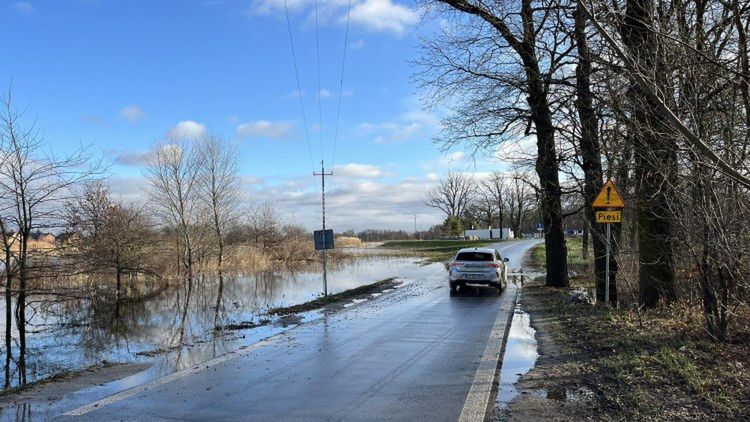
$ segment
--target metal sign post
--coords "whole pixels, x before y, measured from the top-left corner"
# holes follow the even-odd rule
[[[625,205],[613,182],[607,181],[592,204],[592,208],[604,208],[604,210],[597,209],[595,212],[595,218],[596,222],[605,224],[606,232],[605,282],[605,304],[609,305],[610,299],[610,267],[611,245],[611,225],[621,223],[622,219],[621,210]]]
[[[609,271],[610,263],[610,242],[611,224],[606,222],[606,249],[605,272],[605,304],[609,306],[610,288],[610,269]]]

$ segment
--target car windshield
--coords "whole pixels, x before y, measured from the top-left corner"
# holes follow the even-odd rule
[[[490,253],[480,252],[460,252],[456,257],[456,261],[492,261],[494,256]]]

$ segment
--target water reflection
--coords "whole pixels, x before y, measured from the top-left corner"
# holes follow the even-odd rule
[[[148,281],[138,283],[132,276],[124,281],[125,297],[142,297],[142,300],[116,300],[109,286],[95,287],[90,297],[71,297],[36,295],[30,300],[27,314],[28,326],[25,376],[31,382],[63,372],[106,362],[149,361],[169,350],[170,361],[157,360],[164,368],[155,370],[168,372],[226,352],[229,346],[224,344],[248,333],[215,330],[230,324],[259,323],[266,318],[269,308],[299,304],[318,297],[322,292],[322,282],[318,264],[312,264],[307,268],[296,270],[282,268],[266,271],[241,273],[199,274],[179,280],[164,289]],[[386,278],[408,274],[416,269],[415,258],[404,256],[368,256],[336,265],[329,270],[329,292],[335,293]],[[9,386],[22,384],[23,371],[18,370],[18,362],[8,356],[4,347],[0,354],[10,367],[5,376]],[[13,358],[19,356],[18,343],[11,346]],[[189,353],[185,349],[185,344],[194,346]]]
[[[522,304],[518,303],[514,312],[509,332],[500,372],[499,389],[496,400],[496,405],[502,409],[506,407],[518,393],[516,386],[518,379],[533,368],[539,355],[535,336],[536,330],[530,326],[530,315],[520,309]]]

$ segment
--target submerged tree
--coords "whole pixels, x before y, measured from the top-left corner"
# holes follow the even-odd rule
[[[77,185],[93,178],[101,172],[100,162],[92,159],[83,148],[65,156],[57,156],[51,153],[45,153],[47,145],[32,125],[23,125],[23,114],[14,109],[10,92],[4,97],[0,117],[0,145],[3,149],[0,170],[0,196],[7,205],[0,208],[3,214],[4,233],[12,231],[15,243],[11,249],[14,278],[18,280],[15,318],[18,331],[19,356],[18,365],[21,385],[26,383],[25,357],[26,353],[26,308],[29,283],[40,274],[37,270],[35,258],[31,253],[30,242],[33,232],[61,227],[63,221],[60,204],[71,197],[71,189]],[[4,234],[5,245],[9,244]]]
[[[197,145],[197,152],[203,159],[200,175],[199,190],[202,199],[210,213],[214,236],[217,247],[217,263],[220,271],[225,257],[225,238],[228,227],[238,216],[238,210],[240,199],[239,156],[238,151],[226,140],[217,136],[208,135],[200,139]]]
[[[190,140],[182,139],[168,139],[154,145],[150,154],[146,174],[149,185],[149,198],[159,212],[165,224],[175,229],[179,240],[178,244],[183,252],[180,258],[181,264],[191,276],[195,258],[194,254],[195,228],[200,216],[199,187],[203,158],[197,152]]]
[[[75,238],[71,243],[75,245],[75,255],[88,271],[97,272],[108,268],[115,271],[117,300],[122,299],[122,275],[127,272],[134,273],[148,271],[149,249],[154,240],[154,235],[149,223],[142,210],[126,206],[111,199],[109,191],[104,182],[97,180],[85,184],[80,195],[66,204],[66,216],[69,234],[75,234]]]

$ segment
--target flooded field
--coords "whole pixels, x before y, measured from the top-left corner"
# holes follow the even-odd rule
[[[135,303],[117,303],[111,300],[82,299],[62,300],[57,297],[35,296],[27,314],[30,322],[27,337],[26,370],[27,382],[32,382],[58,374],[106,362],[149,362],[155,365],[141,377],[151,378],[178,370],[250,344],[281,331],[299,322],[300,318],[272,318],[266,313],[270,308],[294,305],[309,301],[322,295],[323,287],[319,264],[297,271],[281,269],[255,273],[225,275],[221,277],[198,275],[189,283],[169,288],[148,299]],[[349,260],[328,269],[328,293],[336,293],[392,277],[408,282],[439,264],[419,265],[420,258],[401,256],[372,255]],[[263,325],[254,329],[216,331],[217,327],[251,327],[257,324]],[[11,368],[11,385],[19,385],[18,371]],[[320,315],[313,311],[300,316],[306,320]],[[5,349],[0,356],[5,362]],[[13,356],[18,357],[18,350],[13,350]]]

